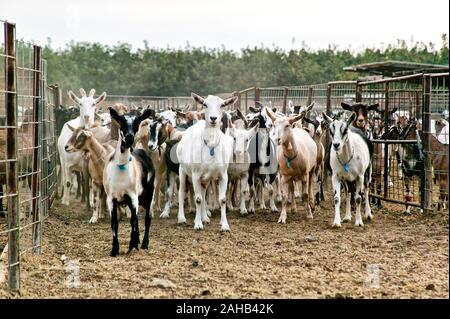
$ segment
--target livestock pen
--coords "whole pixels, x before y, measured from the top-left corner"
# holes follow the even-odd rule
[[[384,207],[374,210],[374,220],[361,229],[347,223],[340,229],[331,228],[333,204],[331,191],[326,192],[326,201],[322,203],[312,221],[304,219],[304,207],[291,214],[286,225],[277,225],[278,215],[266,210],[242,217],[236,209],[228,213],[231,232],[221,234],[217,226],[219,215],[213,211],[211,226],[200,232],[192,230],[192,214],[187,215],[189,226],[177,225],[175,208],[168,220],[158,218],[158,213],[152,222],[150,248],[115,258],[108,257],[110,241],[110,225],[106,220],[93,225],[87,223],[91,214],[80,200],[74,199],[70,206],[62,205],[58,199],[56,139],[58,135],[55,109],[72,107],[63,88],[47,83],[48,67],[40,47],[16,39],[14,24],[0,21],[5,36],[0,41],[0,179],[2,183],[0,229],[0,296],[10,296],[8,292],[19,292],[22,297],[87,297],[98,298],[169,297],[184,298],[253,297],[286,298],[309,297],[317,298],[368,297],[448,297],[448,209],[439,211],[435,207],[440,198],[448,203],[448,155],[440,148],[433,148],[433,137],[441,120],[440,113],[448,108],[449,99],[448,74],[420,74],[376,81],[341,81],[289,87],[251,87],[224,95],[237,97],[236,103],[228,110],[239,109],[245,114],[258,102],[287,114],[288,103],[305,106],[315,102],[314,110],[331,114],[342,111],[341,102],[378,103],[384,117],[384,130],[389,131],[389,110],[416,118],[419,129],[413,138],[375,139],[383,155],[374,163],[373,182],[372,197],[381,199]],[[191,97],[174,97],[109,95],[98,110],[106,111],[109,106],[121,103],[141,109],[148,106],[158,111],[170,109],[185,110],[201,110]],[[414,173],[406,191],[406,182],[394,151],[405,145],[421,145],[424,169]],[[422,209],[424,213],[403,214],[406,204]],[[129,237],[129,227],[120,227],[119,238]],[[433,162],[437,158],[447,162],[447,166]]]

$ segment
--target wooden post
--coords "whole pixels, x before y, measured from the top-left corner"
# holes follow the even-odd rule
[[[355,102],[361,102],[362,100],[362,88],[360,84],[359,85],[359,81],[358,80],[356,84],[355,97]]]
[[[328,84],[327,87],[326,107],[326,114],[329,116],[331,116],[332,112],[331,98],[332,92],[332,84]]]
[[[384,143],[384,170],[383,174],[384,184],[384,198],[388,198],[388,185],[389,171],[388,167],[389,157],[389,151],[388,153],[389,145],[386,143]],[[385,104],[384,121],[385,129],[384,127],[385,132],[389,132],[389,82],[385,82],[385,86],[384,90],[385,96]]]
[[[424,162],[423,182],[420,184],[423,185],[421,203],[422,209],[426,212],[430,212],[432,209],[432,189],[433,185],[432,176],[432,162],[431,158],[432,156],[431,133],[431,76],[425,75],[423,80],[424,84],[424,101],[422,115],[422,127]]]
[[[327,86],[326,107],[326,114],[329,116],[333,115],[332,114],[332,106],[331,102],[332,92],[332,84],[328,84]],[[328,182],[327,184],[329,174],[328,165],[324,165],[323,182],[324,188],[327,189],[328,187]],[[329,154],[329,147],[331,144],[330,134],[326,131],[326,137],[325,144],[326,142],[325,148],[325,152]]]
[[[283,96],[283,113],[286,114],[287,105],[288,93],[289,95],[289,90],[286,86],[284,89]]]
[[[32,131],[33,145],[32,168],[32,183],[31,187],[32,195],[32,218],[33,222],[32,231],[32,250],[34,254],[39,254],[41,250],[41,222],[39,204],[40,194],[39,196],[38,181],[40,176],[39,169],[39,151],[41,146],[40,141],[40,134],[39,130],[40,126],[40,115],[42,98],[41,85],[41,47],[34,45],[33,48],[34,53],[33,78],[33,122]]]
[[[9,290],[15,292],[20,291],[20,246],[18,197],[17,180],[17,159],[18,155],[17,148],[17,120],[16,122],[17,108],[16,75],[15,44],[15,25],[10,23],[5,22],[4,27],[5,27],[6,63],[6,107],[7,159],[9,160],[6,165],[7,169],[7,190],[8,198],[7,202],[8,230],[8,248]]]
[[[245,94],[245,113],[243,114],[247,114],[248,112],[248,92],[246,89]]]
[[[260,100],[260,89],[259,87],[255,87],[255,100],[254,98],[255,105],[256,107],[256,102],[259,102]]]
[[[311,85],[308,89],[308,93],[307,106],[311,105],[313,96],[313,88]]]
[[[237,97],[237,100],[235,104],[234,105],[233,109],[236,110],[236,108],[239,108],[240,110],[241,103],[241,99],[239,91],[235,91],[234,93],[233,91],[233,95]]]

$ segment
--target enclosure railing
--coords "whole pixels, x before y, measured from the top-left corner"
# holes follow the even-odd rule
[[[0,180],[0,255],[7,251],[8,285],[10,291],[18,291],[20,287],[20,270],[21,256],[27,252],[41,253],[43,224],[56,193],[56,140],[54,132],[54,119],[53,106],[47,97],[52,89],[47,87],[46,75],[47,71],[46,61],[42,57],[41,47],[22,41],[16,41],[15,25],[8,22],[0,21],[0,26],[4,31],[3,42],[0,42]],[[3,199],[7,200],[5,212],[3,208]],[[4,266],[0,259],[0,267]],[[0,277],[0,283],[5,279]]]

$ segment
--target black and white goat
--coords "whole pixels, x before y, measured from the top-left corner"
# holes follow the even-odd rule
[[[361,130],[356,128],[351,125],[358,115],[354,112],[347,121],[338,120],[334,120],[324,113],[323,114],[324,120],[328,122],[332,145],[330,152],[330,164],[332,171],[332,184],[334,193],[335,213],[333,227],[341,227],[340,209],[341,195],[341,183],[346,188],[347,192],[352,191],[355,195],[356,207],[355,226],[364,226],[360,211],[362,199],[362,194],[364,194],[365,208],[365,216],[368,220],[372,219],[371,210],[369,200],[369,185],[371,181],[371,160],[373,152],[373,146]],[[347,193],[346,206],[346,214],[343,221],[351,221],[350,197]]]
[[[154,111],[150,109],[145,110],[141,115],[131,112],[124,115],[119,115],[113,108],[109,108],[111,116],[120,125],[119,140],[115,151],[105,166],[103,177],[103,182],[107,198],[107,204],[111,219],[111,224],[113,235],[112,249],[110,255],[114,257],[119,255],[118,226],[118,218],[117,213],[119,205],[128,206],[131,212],[131,235],[128,253],[134,248],[138,249],[139,239],[139,231],[137,213],[138,205],[142,205],[145,210],[145,231],[141,249],[148,249],[149,241],[149,230],[151,222],[150,209],[153,193],[155,171],[152,162],[143,149],[137,149],[133,151],[132,148],[140,122],[151,116],[154,116]]]

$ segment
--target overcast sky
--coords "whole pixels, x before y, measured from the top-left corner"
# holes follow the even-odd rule
[[[151,47],[184,47],[188,41],[193,46],[224,47],[236,50],[247,46],[276,45],[287,50],[301,48],[303,40],[312,49],[325,48],[330,44],[336,44],[341,48],[351,47],[357,49],[364,45],[379,47],[383,44],[396,43],[396,39],[410,40],[436,43],[440,47],[442,33],[448,33],[449,23],[449,0],[443,0],[314,0],[302,1],[274,0],[270,1],[256,0],[151,0],[146,1],[132,0],[101,0],[61,1],[39,0],[34,1],[14,0],[0,0],[0,19],[17,23],[17,37],[43,45],[47,43],[47,37],[51,38],[53,47],[64,47],[70,40],[97,42],[112,45],[122,42],[132,43],[133,48],[143,47],[146,39]]]

